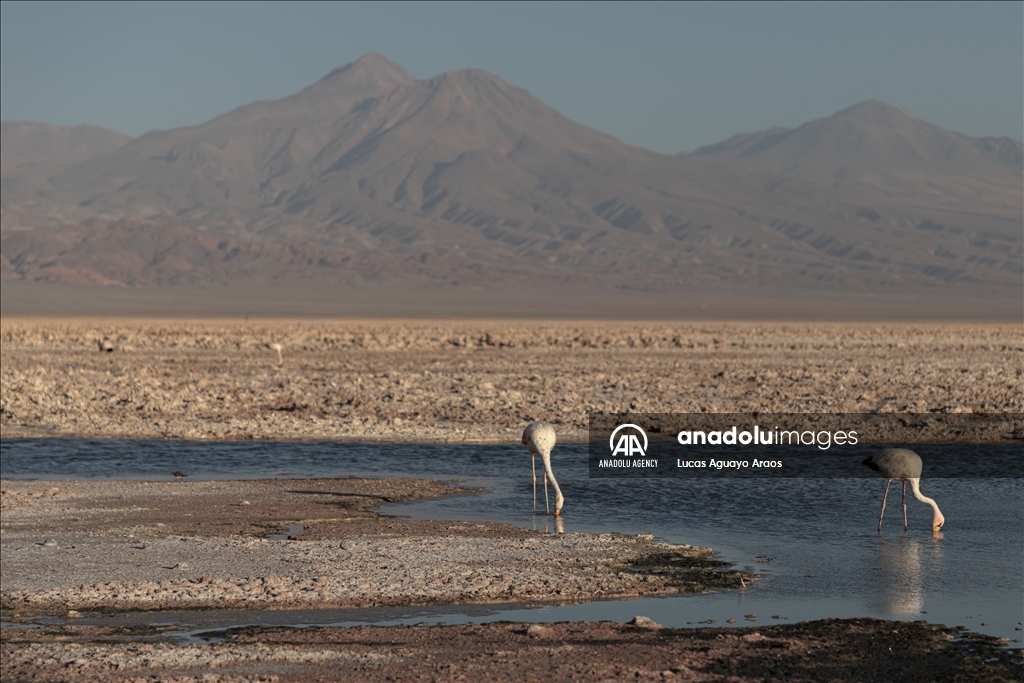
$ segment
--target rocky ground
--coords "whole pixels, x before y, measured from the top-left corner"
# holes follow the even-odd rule
[[[206,634],[214,642],[183,647],[167,642],[157,629],[63,626],[6,633],[2,644],[4,680],[33,681],[89,680],[98,683],[154,681],[173,683],[305,681],[492,681],[497,682],[626,681],[725,681],[741,683],[781,680],[803,682],[838,681],[875,681],[888,683],[1021,682],[1023,669],[1018,656],[997,647],[988,639],[921,622],[899,623],[869,619],[828,620],[739,630],[734,628],[665,629],[640,617],[630,624],[579,622],[539,625],[499,623],[463,626],[246,629]]]
[[[0,568],[3,608],[24,614],[66,614],[69,610],[230,608],[241,609],[279,609],[540,601],[571,601],[706,591],[710,588],[746,587],[756,579],[753,575],[719,569],[709,549],[654,543],[650,536],[627,537],[604,534],[546,534],[502,524],[396,520],[367,510],[374,505],[459,491],[453,486],[418,480],[307,479],[199,482],[87,482],[3,481]]]
[[[1023,412],[1024,396],[1020,390],[1024,344],[1019,324],[893,324],[452,322],[236,321],[76,321],[7,319],[0,329],[0,435],[5,436],[80,436],[122,438],[319,439],[430,441],[518,441],[523,424],[540,419],[557,425],[561,439],[584,439],[589,412]],[[115,350],[101,354],[96,343],[107,336]],[[280,343],[282,363],[266,344]]]

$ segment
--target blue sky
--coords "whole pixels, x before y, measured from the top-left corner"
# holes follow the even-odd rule
[[[483,68],[529,91],[571,118],[632,144],[670,154],[775,125],[794,126],[872,97],[897,105],[941,126],[967,134],[1024,137],[1024,3],[678,4],[433,4],[59,3],[0,3],[0,119],[35,120],[65,125],[91,123],[133,134],[199,123],[247,102],[284,97],[368,52],[382,53],[421,79],[462,68]]]

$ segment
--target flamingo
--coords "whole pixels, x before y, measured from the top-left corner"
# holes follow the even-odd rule
[[[279,364],[283,363],[282,351],[283,347],[281,343],[275,342],[271,342],[264,345],[269,349],[277,352],[279,359]]]
[[[878,530],[881,531],[882,522],[888,490],[893,480],[901,480],[903,484],[902,495],[904,530],[907,531],[906,485],[909,480],[915,498],[930,505],[933,509],[932,532],[939,532],[945,520],[936,502],[920,493],[919,482],[922,471],[922,462],[920,457],[911,450],[896,448],[886,448],[862,461],[863,464],[878,472],[887,479],[887,483],[879,517]]]
[[[531,459],[533,470],[534,496],[534,511],[536,511],[536,485],[537,481],[535,463],[536,453],[541,456],[545,471],[544,480],[546,511],[550,513],[547,484],[550,479],[556,493],[554,517],[559,517],[564,500],[551,468],[550,453],[556,442],[556,436],[554,428],[550,424],[543,422],[535,422],[528,425],[525,429],[521,440],[531,454]]]

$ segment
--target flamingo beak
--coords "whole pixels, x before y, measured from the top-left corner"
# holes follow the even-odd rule
[[[941,530],[941,526],[933,526],[932,531],[933,533],[937,533]]]
[[[555,517],[561,516],[560,515],[560,511],[558,510],[556,510],[553,515]]]

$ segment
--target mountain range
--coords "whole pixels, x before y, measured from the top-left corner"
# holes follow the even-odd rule
[[[33,122],[14,121],[0,123],[0,168],[5,170],[23,166],[45,163],[66,164],[91,158],[113,151],[132,140],[131,136],[97,126],[85,125],[65,127]]]
[[[949,131],[929,123],[904,110],[876,100],[867,100],[828,117],[814,120],[794,129],[777,127],[751,134],[740,134],[720,143],[699,148],[693,152],[693,156],[730,163],[783,176],[799,177],[840,187],[864,189],[888,197],[898,197],[955,208],[973,207],[990,210],[1020,208],[1021,171],[1024,166],[1024,145],[1019,141],[1004,137],[972,137]]]
[[[91,127],[49,130],[41,124],[3,123],[0,277],[9,281],[160,287],[287,284],[349,290],[376,286],[512,288],[528,283],[682,294],[728,286],[771,297],[773,291],[817,289],[875,293],[919,291],[930,297],[948,292],[1019,300],[1024,256],[1022,143],[1006,138],[975,138],[944,130],[894,106],[870,100],[796,128],[742,134],[690,154],[664,155],[633,147],[567,119],[526,91],[482,70],[465,70],[420,80],[380,55],[367,55],[287,98],[244,105],[198,126],[151,132],[135,139]]]

